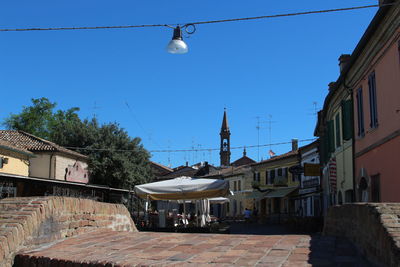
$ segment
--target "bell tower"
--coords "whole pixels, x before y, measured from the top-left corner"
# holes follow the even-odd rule
[[[223,166],[229,166],[230,164],[230,154],[231,156],[230,147],[230,131],[228,125],[226,112],[226,108],[225,107],[224,112],[223,119],[221,128],[220,137],[221,142],[220,147],[220,165]]]

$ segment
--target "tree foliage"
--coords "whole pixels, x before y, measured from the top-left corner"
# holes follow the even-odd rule
[[[21,113],[17,114],[11,114],[3,123],[7,128],[17,130],[22,130],[55,143],[62,146],[80,148],[76,151],[89,156],[89,168],[92,183],[107,185],[111,187],[132,189],[135,184],[141,184],[147,182],[151,179],[151,172],[149,162],[150,155],[144,148],[139,137],[131,138],[125,130],[116,123],[108,123],[100,125],[96,118],[80,120],[78,113],[79,109],[75,107],[65,111],[61,110],[55,111],[56,103],[52,103],[46,98],[32,99],[32,106],[24,107]]]

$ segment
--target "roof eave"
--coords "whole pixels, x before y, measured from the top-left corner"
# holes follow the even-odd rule
[[[383,6],[382,8],[381,6],[368,26],[362,37],[353,51],[349,60],[349,62],[345,67],[330,91],[329,92],[324,101],[323,109],[325,112],[330,102],[332,97],[345,81],[345,79],[350,70],[354,65],[363,50],[378,28],[380,23],[383,19],[389,10],[393,6]],[[393,0],[389,0],[388,2],[393,2]]]

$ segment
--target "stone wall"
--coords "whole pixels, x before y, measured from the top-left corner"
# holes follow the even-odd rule
[[[63,197],[29,197],[25,198],[8,198],[0,201],[0,267],[12,265],[16,252],[22,249],[34,247],[84,233],[99,229],[108,229],[116,231],[137,231],[128,211],[123,205],[97,202],[92,200]]]
[[[324,230],[325,235],[339,236],[346,237],[356,245],[367,259],[379,266],[400,266],[400,203],[354,203],[331,207],[325,219]]]

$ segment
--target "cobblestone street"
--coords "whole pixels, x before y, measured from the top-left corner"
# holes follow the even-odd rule
[[[369,266],[361,258],[352,244],[343,240],[330,237],[325,237],[318,235],[281,235],[195,234],[141,232],[135,233],[104,231],[98,231],[93,233],[86,234],[57,243],[52,246],[34,251],[23,251],[16,258],[16,266],[69,266],[73,263],[77,266],[99,266],[95,264],[106,266],[208,266],[212,265],[219,266],[284,266]]]

